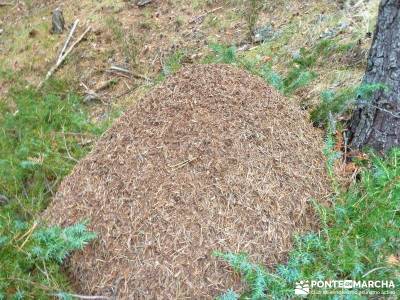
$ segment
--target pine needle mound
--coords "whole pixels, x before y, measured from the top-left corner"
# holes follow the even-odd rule
[[[312,198],[322,201],[328,193],[328,181],[325,173],[321,134],[310,123],[297,105],[282,97],[262,80],[234,67],[225,65],[204,65],[185,68],[156,88],[123,115],[98,142],[90,155],[78,163],[71,175],[64,180],[52,204],[43,215],[49,223],[66,226],[81,220],[90,220],[89,228],[98,233],[98,239],[82,251],[73,255],[69,263],[69,268],[80,292],[87,294],[112,295],[120,299],[198,299],[214,297],[229,287],[241,288],[239,278],[224,264],[212,256],[213,251],[247,252],[251,260],[271,267],[284,260],[290,248],[293,234],[316,228],[317,222],[308,200]]]

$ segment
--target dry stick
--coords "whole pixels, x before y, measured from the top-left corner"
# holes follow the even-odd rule
[[[387,267],[379,267],[375,268],[369,271],[363,275],[362,274],[362,278],[363,278],[374,272],[378,270],[385,269],[390,269]]]
[[[130,74],[131,76],[132,72],[128,70],[118,66],[114,65],[113,64],[110,68],[110,70],[116,71],[128,74]]]
[[[3,6],[12,6],[15,4],[13,3],[9,2],[11,3],[0,3],[0,7]]]
[[[79,22],[79,19],[77,19],[74,23],[67,38],[61,51],[58,58],[57,62],[60,61],[73,35]]]
[[[102,296],[88,296],[84,295],[74,294],[67,293],[68,296],[74,297],[80,299],[85,299],[102,300],[109,300],[113,299],[112,297]],[[57,294],[53,294],[51,295],[57,296]]]
[[[17,242],[23,239],[31,232],[32,228],[34,229],[37,225],[34,225],[37,223],[35,222],[32,227],[21,236],[19,237],[15,237],[11,240]]]
[[[18,247],[21,251],[29,239],[36,227],[37,227],[38,223],[35,222],[33,225],[28,231],[25,235],[27,235],[24,241],[21,246]]]
[[[44,80],[38,85],[37,89],[39,90],[43,85],[52,75],[59,67],[63,62],[65,59],[73,49],[84,37],[91,29],[91,27],[88,27],[82,35],[68,48],[65,53],[57,62],[48,72]]]
[[[127,74],[112,70],[106,70],[106,73],[110,73],[115,74],[122,77],[132,80],[132,76],[131,75],[127,75]]]
[[[131,71],[118,66],[112,65],[109,70],[112,71],[124,73],[132,76],[138,78],[146,80],[148,80],[150,79],[145,76],[140,74],[134,73]]]
[[[77,160],[73,157],[72,156],[69,151],[66,141],[65,134],[63,134],[64,143],[66,151],[67,151],[68,157],[71,160],[77,163],[79,161]],[[64,132],[64,127],[63,130]]]

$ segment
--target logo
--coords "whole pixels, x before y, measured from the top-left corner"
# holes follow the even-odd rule
[[[308,295],[310,291],[310,286],[308,281],[298,281],[300,282],[296,282],[295,289],[295,294],[298,295]]]
[[[329,280],[325,281],[321,280],[302,280],[295,283],[295,287],[294,291],[295,295],[302,296],[306,296],[310,294],[339,295],[395,295],[395,282],[392,280],[378,280],[374,281],[370,280],[361,281],[351,280]]]

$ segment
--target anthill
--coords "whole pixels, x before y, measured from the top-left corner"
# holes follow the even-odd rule
[[[240,288],[240,281],[225,264],[217,261],[212,255],[213,251],[247,252],[252,260],[270,267],[285,260],[294,233],[315,229],[317,222],[308,202],[312,197],[320,201],[328,193],[322,148],[321,134],[314,128],[297,105],[282,97],[262,80],[234,67],[223,65],[205,65],[185,68],[156,88],[123,115],[98,142],[91,153],[76,166],[71,175],[64,180],[52,204],[45,213],[45,218],[52,224],[68,225],[85,219],[90,221],[90,228],[98,233],[98,240],[70,258],[69,269],[81,292],[87,294],[114,295],[119,299],[156,299],[209,298],[217,295],[228,287]]]

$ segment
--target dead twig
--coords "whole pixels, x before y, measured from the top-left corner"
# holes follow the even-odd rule
[[[79,22],[79,19],[77,19],[74,23],[72,27],[66,40],[57,60],[57,62],[61,60],[63,55],[64,55],[66,49],[74,33]]]
[[[74,294],[67,293],[67,295],[72,297],[80,299],[97,300],[109,300],[113,299],[112,297],[102,296],[88,296],[84,295]],[[58,294],[51,294],[54,296],[58,296]]]
[[[369,271],[363,275],[362,274],[362,278],[363,278],[374,272],[378,270],[386,269],[390,269],[387,267],[379,267],[375,268]]]
[[[75,162],[76,164],[78,161],[78,160],[74,158],[71,154],[67,145],[66,138],[65,139],[65,134],[63,134],[63,138],[66,151],[69,159]],[[64,128],[63,131],[64,133]]]
[[[110,70],[124,73],[131,75],[133,73],[127,69],[114,65],[113,64],[110,68]]]
[[[149,78],[143,75],[135,73],[127,69],[120,67],[121,66],[112,65],[109,69],[108,71],[111,72],[115,72],[120,73],[131,76],[136,78],[143,79],[148,81],[149,79]]]
[[[132,76],[119,72],[112,70],[106,70],[107,73],[112,73],[119,76],[126,78],[130,80],[133,80]]]
[[[49,70],[44,80],[38,85],[37,89],[40,90],[43,85],[53,74],[60,66],[73,49],[78,43],[80,43],[85,36],[91,29],[91,27],[88,27],[78,39],[73,43],[57,61],[55,65]]]
[[[29,239],[33,232],[36,228],[38,224],[38,223],[35,222],[31,228],[24,234],[24,238],[26,235],[26,237],[24,241],[21,245],[20,247],[19,245],[19,248],[21,251]]]

